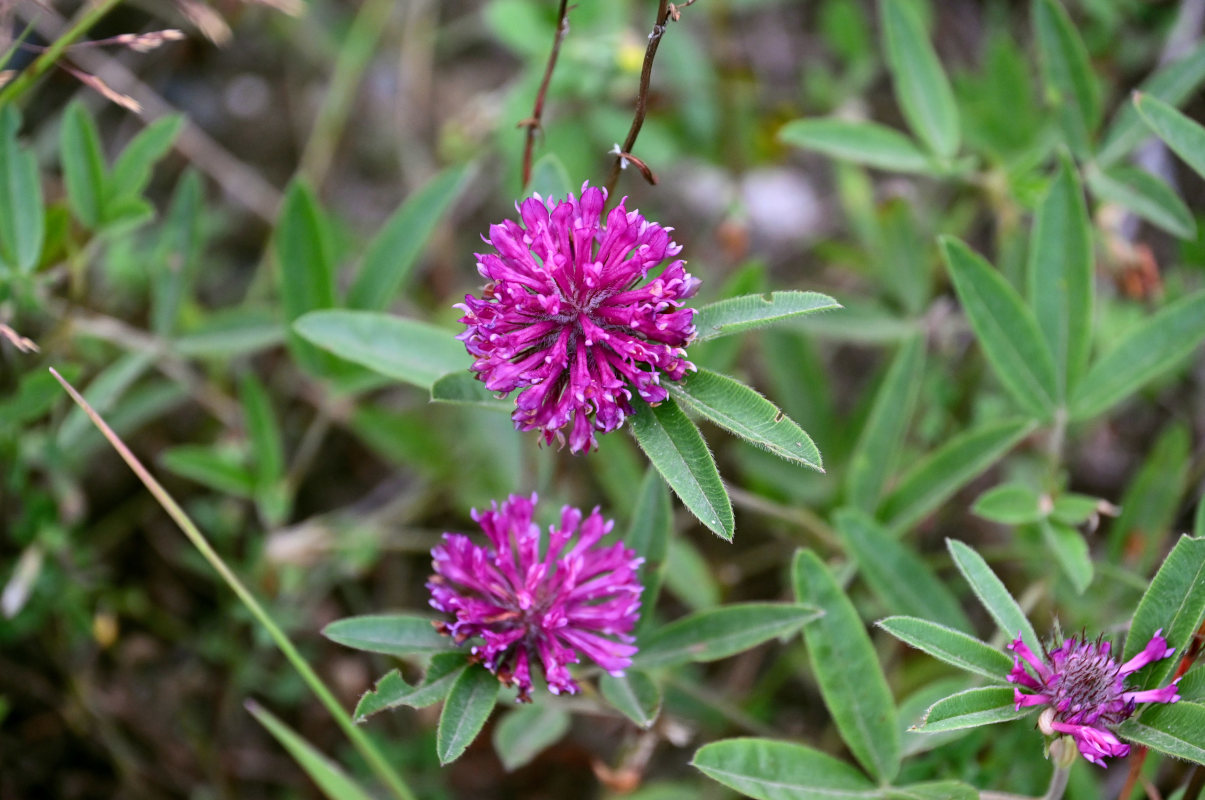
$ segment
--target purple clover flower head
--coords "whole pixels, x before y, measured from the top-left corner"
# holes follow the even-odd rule
[[[1110,655],[1111,643],[1071,637],[1054,650],[1044,652],[1041,659],[1023,643],[1020,634],[1007,648],[1015,653],[1014,665],[1007,677],[1008,681],[1034,692],[1030,694],[1014,689],[1015,708],[1046,706],[1039,719],[1039,727],[1048,735],[1066,734],[1073,737],[1081,754],[1089,761],[1103,767],[1107,757],[1123,757],[1129,754],[1129,745],[1121,742],[1111,729],[1132,715],[1138,703],[1150,702],[1173,703],[1180,699],[1177,689],[1179,678],[1163,688],[1144,691],[1127,691],[1126,679],[1144,666],[1172,655],[1173,651],[1159,629],[1141,652],[1120,666]]]
[[[438,624],[439,632],[452,636],[458,644],[476,638],[470,653],[506,685],[518,687],[520,702],[529,701],[532,687],[531,668],[538,663],[553,694],[577,693],[578,687],[567,667],[585,656],[613,675],[622,675],[637,650],[631,632],[638,618],[642,588],[635,573],[643,560],[620,542],[602,548],[598,543],[614,526],[595,509],[584,519],[579,509],[563,506],[559,525],[551,526],[543,549],[539,527],[532,521],[537,495],[526,498],[512,494],[500,507],[494,502],[488,511],[471,513],[490,541],[482,547],[463,534],[444,533],[444,542],[432,550],[434,573],[427,584],[433,608],[456,617],[452,622]]]
[[[488,281],[480,298],[468,294],[460,307],[467,330],[458,337],[475,360],[472,368],[489,389],[504,396],[518,389],[513,420],[517,430],[541,430],[544,443],[564,442],[567,427],[569,448],[575,454],[598,447],[594,433],[614,431],[631,412],[632,389],[647,403],[658,404],[668,396],[660,375],[676,381],[695,369],[684,349],[696,336],[692,309],[682,308],[682,301],[695,293],[700,282],[685,271],[683,260],[672,260],[653,275],[658,266],[682,251],[670,238],[670,231],[620,203],[603,218],[606,191],[583,184],[579,199],[570,194],[561,202],[535,195],[516,205],[521,221],[507,220],[491,227],[486,241],[496,252],[477,255],[479,273]]]

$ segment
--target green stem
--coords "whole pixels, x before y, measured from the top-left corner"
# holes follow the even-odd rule
[[[223,560],[183,510],[91,406],[57,371],[51,368],[51,372],[72,398],[84,411],[122,458],[193,544],[233,591],[267,632],[280,650],[367,761],[370,767],[400,800],[417,800],[406,784],[391,767],[361,729],[356,726],[334,696],[265,609]]]
[[[55,64],[67,48],[79,39],[122,0],[99,0],[65,32],[54,40],[30,66],[25,69],[10,83],[0,91],[0,107],[13,102]]]

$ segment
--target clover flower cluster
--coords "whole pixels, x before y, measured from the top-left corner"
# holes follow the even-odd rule
[[[517,204],[520,221],[506,220],[491,227],[486,241],[496,252],[477,255],[479,272],[488,282],[479,298],[468,294],[460,305],[467,330],[458,337],[476,359],[472,367],[488,389],[503,396],[518,390],[513,418],[517,430],[540,431],[544,442],[565,444],[565,428],[571,453],[597,448],[596,432],[615,431],[632,411],[632,390],[651,405],[668,397],[659,376],[676,381],[695,368],[683,349],[696,336],[692,309],[681,308],[683,299],[693,296],[700,282],[685,271],[683,260],[672,260],[653,276],[657,267],[682,249],[670,239],[670,231],[620,203],[603,218],[606,192],[584,184],[579,198],[571,194],[561,203],[535,195]]]
[[[1128,677],[1150,663],[1169,657],[1174,652],[1158,630],[1140,653],[1120,665],[1110,656],[1110,642],[1071,637],[1052,651],[1045,651],[1040,659],[1018,636],[1007,648],[1015,653],[1013,668],[1006,679],[1035,693],[1030,694],[1014,689],[1015,708],[1046,706],[1038,724],[1046,735],[1064,734],[1072,736],[1081,754],[1089,761],[1103,767],[1107,757],[1123,757],[1129,753],[1129,745],[1121,742],[1111,729],[1132,715],[1139,702],[1175,703],[1180,699],[1177,689],[1178,680],[1162,688],[1143,691],[1127,691],[1125,684]]]
[[[459,643],[474,639],[471,654],[504,683],[518,688],[520,701],[530,700],[533,664],[539,664],[552,694],[577,693],[578,686],[567,667],[585,656],[613,675],[621,675],[636,651],[631,633],[638,618],[642,588],[636,577],[642,560],[620,542],[600,547],[599,542],[614,526],[595,509],[584,519],[579,509],[563,506],[559,524],[550,527],[545,547],[541,548],[541,533],[533,518],[537,495],[526,498],[512,494],[503,504],[472,515],[489,539],[489,546],[476,545],[467,535],[445,532],[443,543],[432,549],[434,575],[428,580],[431,607],[454,616],[454,621],[436,626]]]

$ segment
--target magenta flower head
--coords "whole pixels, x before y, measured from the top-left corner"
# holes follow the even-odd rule
[[[463,534],[444,533],[444,542],[432,550],[434,574],[428,583],[433,608],[454,615],[454,621],[436,627],[459,642],[476,639],[470,653],[506,685],[518,687],[520,702],[530,700],[532,665],[539,664],[552,694],[576,693],[578,686],[566,667],[585,656],[613,675],[622,675],[636,651],[631,632],[638,618],[642,588],[635,573],[643,560],[620,542],[604,547],[598,543],[614,526],[594,509],[584,521],[579,509],[563,506],[559,525],[552,526],[542,547],[540,531],[532,519],[537,498],[535,494],[528,498],[512,495],[501,505],[472,515],[490,542],[482,547]]]
[[[475,360],[472,368],[489,389],[504,396],[518,389],[513,419],[517,430],[541,430],[544,443],[564,443],[566,427],[571,453],[597,448],[594,431],[613,432],[631,412],[632,389],[646,402],[656,405],[668,396],[660,375],[676,381],[695,368],[686,358],[685,346],[694,339],[693,309],[681,308],[683,299],[693,296],[700,282],[685,271],[683,260],[672,260],[658,271],[658,267],[681,252],[667,229],[626,208],[623,201],[603,218],[606,192],[584,184],[579,199],[572,194],[560,202],[535,195],[516,205],[521,221],[507,220],[490,228],[488,240],[495,253],[477,254],[479,273],[488,281],[480,298],[466,294],[461,320],[468,328],[459,337]]]
[[[1120,665],[1111,657],[1109,642],[1072,637],[1053,651],[1045,651],[1041,659],[1024,644],[1019,634],[1007,648],[1015,653],[1014,666],[1007,677],[1008,681],[1036,692],[1028,695],[1018,688],[1014,690],[1015,707],[1046,706],[1039,719],[1039,727],[1048,735],[1066,734],[1073,737],[1081,754],[1089,761],[1103,767],[1105,757],[1123,757],[1129,753],[1129,746],[1118,739],[1110,729],[1131,716],[1137,704],[1147,702],[1173,703],[1181,699],[1176,690],[1179,679],[1160,689],[1144,691],[1126,691],[1126,678],[1146,665],[1169,656],[1174,652],[1158,630],[1141,653]]]

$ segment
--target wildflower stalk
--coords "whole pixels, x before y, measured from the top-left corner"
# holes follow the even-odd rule
[[[541,122],[546,96],[563,41],[568,32],[568,0],[560,0],[557,26],[552,48],[536,98],[531,117],[519,123],[519,127],[526,127],[526,131],[522,170],[522,186],[525,190],[530,181],[535,137],[541,126]]]
[[[66,31],[54,40],[36,60],[25,69],[11,82],[0,90],[0,107],[13,102],[56,63],[66,49],[84,35],[111,10],[119,4],[122,0],[99,0]]]
[[[356,726],[331,692],[262,605],[212,547],[202,533],[184,511],[77,390],[54,369],[50,368],[52,374],[87,415],[140,480],[197,549],[234,592],[269,635],[280,650],[359,751],[375,774],[385,783],[399,800],[417,800],[400,775],[393,769],[363,732]]]

